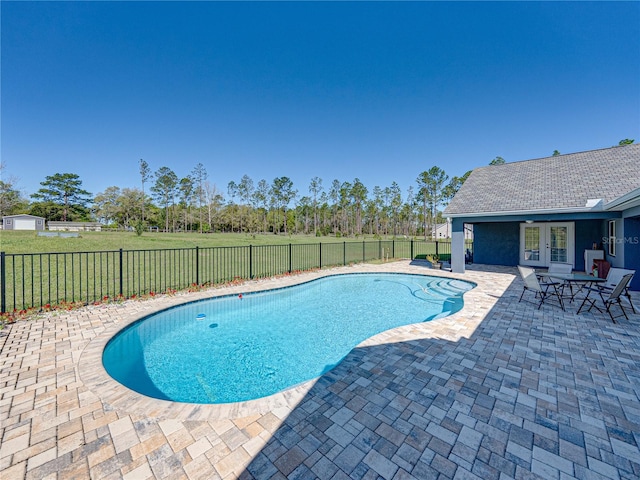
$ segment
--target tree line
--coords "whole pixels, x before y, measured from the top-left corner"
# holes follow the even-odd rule
[[[143,230],[151,228],[167,232],[187,231],[200,232],[229,232],[334,235],[340,236],[377,235],[430,236],[436,223],[442,222],[440,209],[458,190],[470,172],[461,177],[450,178],[441,168],[435,166],[417,176],[415,187],[411,186],[404,194],[396,181],[385,187],[375,186],[371,190],[357,178],[349,181],[333,180],[328,185],[319,177],[313,177],[301,192],[288,176],[277,177],[270,181],[262,179],[256,181],[247,175],[228,183],[223,193],[210,181],[204,164],[198,163],[189,174],[181,178],[169,167],[164,166],[152,171],[146,160],[139,160],[140,187],[111,186],[95,195],[84,190],[79,175],[71,173],[58,173],[46,177],[38,191],[30,195],[30,200],[22,197],[10,179],[2,183],[1,215],[24,213],[43,217],[48,221],[97,221],[108,227]]]
[[[0,180],[0,212],[1,216],[23,213],[44,217],[48,221],[97,221],[108,227],[134,229],[140,233],[150,228],[165,231],[272,233],[353,236],[361,235],[431,237],[437,224],[442,223],[441,208],[451,200],[472,171],[450,178],[442,168],[435,166],[418,174],[415,186],[410,186],[404,194],[395,180],[389,186],[368,188],[357,178],[349,181],[333,180],[327,184],[319,177],[314,177],[300,192],[289,177],[277,177],[270,181],[263,179],[256,181],[247,175],[228,183],[223,193],[210,181],[204,164],[199,163],[182,179],[170,167],[162,166],[153,172],[145,159],[138,162],[140,178],[140,188],[112,186],[95,195],[84,190],[79,176],[72,173],[58,173],[46,177],[38,191],[30,195],[31,200],[24,198],[16,188],[15,178]],[[495,157],[489,165],[505,164],[503,157]],[[625,145],[634,141],[625,139],[618,144]]]

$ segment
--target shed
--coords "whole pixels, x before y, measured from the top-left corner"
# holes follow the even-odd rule
[[[25,214],[19,214],[15,215],[3,216],[3,230],[44,230],[45,224],[45,219],[42,217]]]
[[[48,221],[48,230],[51,231],[101,231],[102,225],[98,222],[83,222],[61,221]]]

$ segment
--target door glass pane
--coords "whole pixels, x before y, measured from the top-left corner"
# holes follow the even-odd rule
[[[567,258],[568,254],[567,249],[567,227],[550,227],[550,262],[560,262],[567,263]]]
[[[539,227],[525,227],[524,252],[524,259],[531,261],[540,261],[540,232]]]

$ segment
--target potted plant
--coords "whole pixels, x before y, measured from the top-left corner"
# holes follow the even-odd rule
[[[432,255],[427,255],[427,260],[431,263],[432,267],[436,269],[440,269],[441,268],[441,264],[439,260],[439,255],[435,254],[430,254]]]

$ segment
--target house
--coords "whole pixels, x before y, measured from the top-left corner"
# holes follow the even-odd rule
[[[101,231],[102,225],[98,222],[83,222],[61,221],[51,221],[47,222],[48,231],[75,231],[73,232],[82,231]]]
[[[614,267],[632,269],[639,272],[634,278],[631,289],[640,290],[640,144],[633,144],[603,149],[483,167],[474,170],[444,211],[444,216],[452,220],[452,271],[464,273],[464,226],[472,223],[474,234],[474,262],[497,265],[526,265],[545,268],[554,262],[568,262],[578,271],[590,271],[592,260],[599,257],[605,259]]]
[[[433,227],[433,232],[432,236],[435,240],[446,239],[451,239],[451,222],[445,222],[447,223],[438,224]],[[473,230],[469,224],[465,228],[464,233],[465,239],[469,240],[473,240]]]
[[[44,230],[45,222],[45,218],[26,214],[19,214],[17,215],[3,216],[3,224],[2,228],[5,230]]]

